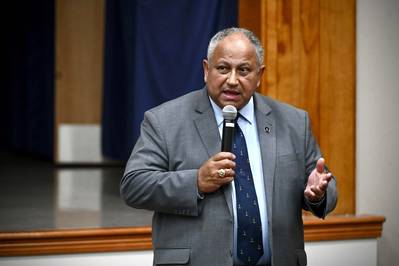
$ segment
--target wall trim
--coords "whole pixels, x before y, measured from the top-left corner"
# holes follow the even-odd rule
[[[52,230],[29,232],[4,232],[0,233],[0,256],[42,255],[57,254],[84,253],[103,252],[125,251],[138,250],[149,250],[152,248],[151,231],[151,227],[122,227],[120,228],[79,229]]]
[[[344,240],[370,238],[379,238],[382,234],[383,224],[385,221],[385,216],[363,215],[339,215],[335,216],[330,216],[323,221],[312,216],[303,216],[304,224],[304,231],[305,241],[309,242],[314,241]]]
[[[0,232],[0,256],[42,255],[57,254],[84,253],[125,251],[144,250],[152,250],[151,227],[120,227],[118,228],[78,229],[48,230],[23,232]],[[381,236],[382,232],[382,226],[385,220],[383,216],[364,215],[360,216],[346,215],[348,216],[331,216],[324,220],[308,216],[304,216],[304,234],[306,242],[315,241],[340,240],[371,238],[377,238]]]

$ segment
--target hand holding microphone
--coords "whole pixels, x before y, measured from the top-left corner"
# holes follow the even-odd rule
[[[198,171],[197,182],[199,192],[204,193],[210,193],[219,189],[220,187],[233,181],[235,174],[234,170],[235,166],[235,156],[232,152],[231,154],[235,128],[235,119],[237,115],[237,111],[235,107],[231,105],[228,105],[223,108],[223,116],[224,120],[223,122],[222,139],[221,152],[214,155],[203,164]]]

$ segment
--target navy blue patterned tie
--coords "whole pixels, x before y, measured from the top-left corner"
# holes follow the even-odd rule
[[[235,181],[237,220],[237,257],[246,265],[255,265],[262,256],[263,254],[262,231],[258,202],[253,179],[249,160],[245,138],[237,123],[236,123],[233,147],[233,152],[236,156]]]

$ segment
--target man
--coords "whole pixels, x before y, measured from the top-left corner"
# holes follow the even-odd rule
[[[141,134],[134,148],[121,181],[121,196],[131,207],[154,210],[153,226],[154,265],[271,265],[275,266],[290,265],[306,265],[302,216],[302,207],[322,218],[335,207],[337,197],[335,180],[325,167],[319,149],[311,132],[308,114],[303,111],[261,95],[255,92],[265,68],[263,64],[263,49],[258,39],[247,29],[230,28],[217,33],[210,41],[207,60],[203,61],[205,89],[193,92],[159,106],[146,112],[141,127]],[[233,104],[239,112],[234,140],[233,152],[220,152],[221,142],[221,130],[223,126],[222,107]]]

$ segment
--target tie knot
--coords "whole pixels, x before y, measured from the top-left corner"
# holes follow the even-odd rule
[[[234,122],[237,123],[239,118],[241,115],[238,111],[237,113],[237,116],[235,117]]]
[[[246,120],[246,118],[239,112],[237,112],[237,117],[236,115],[235,122],[237,123],[239,118]]]

